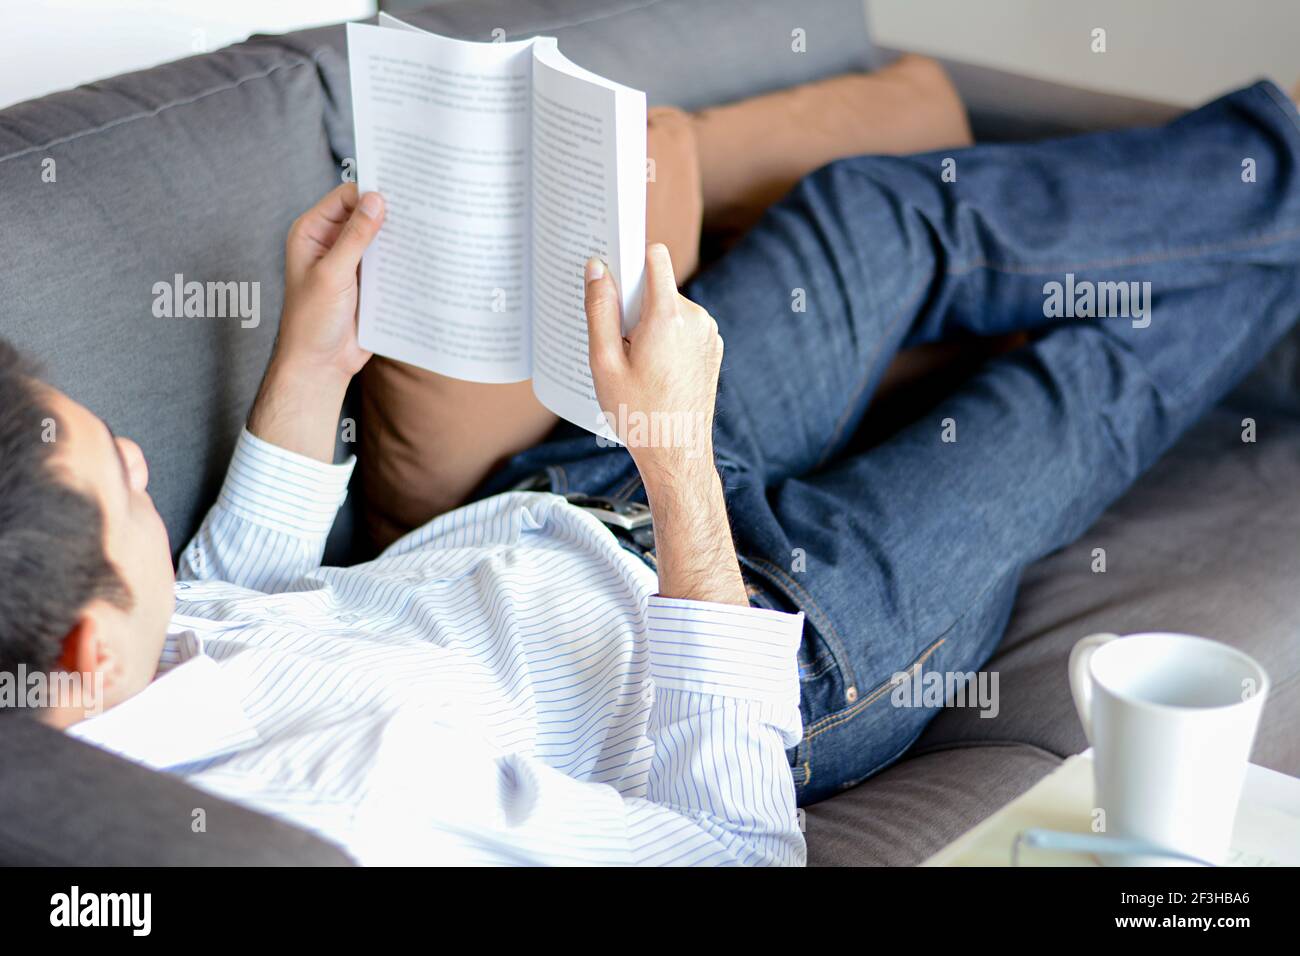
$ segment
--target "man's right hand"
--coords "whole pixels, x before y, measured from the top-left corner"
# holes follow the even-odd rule
[[[599,259],[587,263],[586,302],[591,366],[598,402],[639,468],[653,517],[660,593],[666,597],[748,606],[748,599],[731,536],[723,490],[713,459],[712,422],[723,348],[716,324],[706,311],[678,293],[667,248],[656,243],[647,249],[646,286],[640,322],[625,340],[621,334],[619,296],[615,282]]]
[[[620,293],[606,265],[598,259],[589,260],[586,267],[586,309],[589,332],[589,357],[597,399],[610,424],[633,457],[647,485],[653,485],[660,476],[682,475],[683,470],[713,469],[712,424],[723,345],[716,323],[703,308],[678,293],[667,246],[658,243],[647,246],[644,296],[640,320],[626,339],[621,335]]]

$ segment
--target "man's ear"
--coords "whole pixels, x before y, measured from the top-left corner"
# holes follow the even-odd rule
[[[102,626],[93,614],[83,612],[64,639],[60,656],[55,666],[57,670],[77,678],[72,685],[60,681],[51,685],[59,688],[60,699],[50,700],[44,719],[58,728],[64,728],[101,712],[106,705],[104,699],[112,693],[118,662],[110,644],[102,638]],[[62,695],[70,690],[73,695],[70,699],[62,699]]]
[[[99,623],[93,615],[82,613],[64,639],[62,651],[58,664],[59,669],[69,673],[90,674],[101,673],[106,688],[112,686],[117,668],[116,655],[109,643],[102,639],[102,631]]]

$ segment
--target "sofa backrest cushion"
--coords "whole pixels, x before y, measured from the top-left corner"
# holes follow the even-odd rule
[[[340,180],[340,163],[353,152],[344,28],[334,26],[273,37],[261,36],[228,48],[0,110],[0,333],[38,358],[52,382],[140,443],[151,465],[151,491],[179,551],[214,498],[274,340],[282,297],[283,238],[292,220]],[[439,32],[487,41],[498,27],[511,38],[538,33],[557,35],[565,52],[582,65],[647,90],[652,101],[699,106],[872,64],[861,0],[817,0],[796,5],[779,0],[534,0],[527,5],[501,0],[459,0],[406,13],[411,23]],[[172,284],[181,281],[249,283],[257,292],[260,320],[161,318],[154,315],[157,284]],[[327,553],[327,561],[346,561],[350,553],[350,509],[346,508]],[[796,52],[795,31],[801,29],[805,52]]]

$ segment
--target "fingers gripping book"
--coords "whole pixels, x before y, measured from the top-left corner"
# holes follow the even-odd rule
[[[588,362],[583,267],[590,255],[603,257],[620,285],[625,335],[639,314],[644,271],[646,95],[585,70],[563,57],[554,38],[476,43],[431,34],[381,14],[379,25],[347,25],[359,190],[382,192],[388,209],[384,228],[363,259],[359,320],[359,343],[368,350],[454,378],[495,384],[531,379],[536,397],[559,416],[607,438],[613,436],[596,400]]]

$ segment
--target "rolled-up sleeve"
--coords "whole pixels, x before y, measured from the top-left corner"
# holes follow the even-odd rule
[[[722,863],[803,865],[806,856],[786,749],[798,743],[802,732],[796,655],[803,629],[803,615],[655,596],[648,601],[647,630],[655,698],[648,732],[656,748],[646,797],[629,808],[628,825],[633,857],[637,862],[673,865]]]
[[[265,442],[245,430],[241,433],[220,494],[196,534],[181,555],[178,570],[179,580],[219,580],[267,592],[275,592],[297,577],[320,566],[328,533],[345,497],[356,458],[337,465],[324,463]]]

